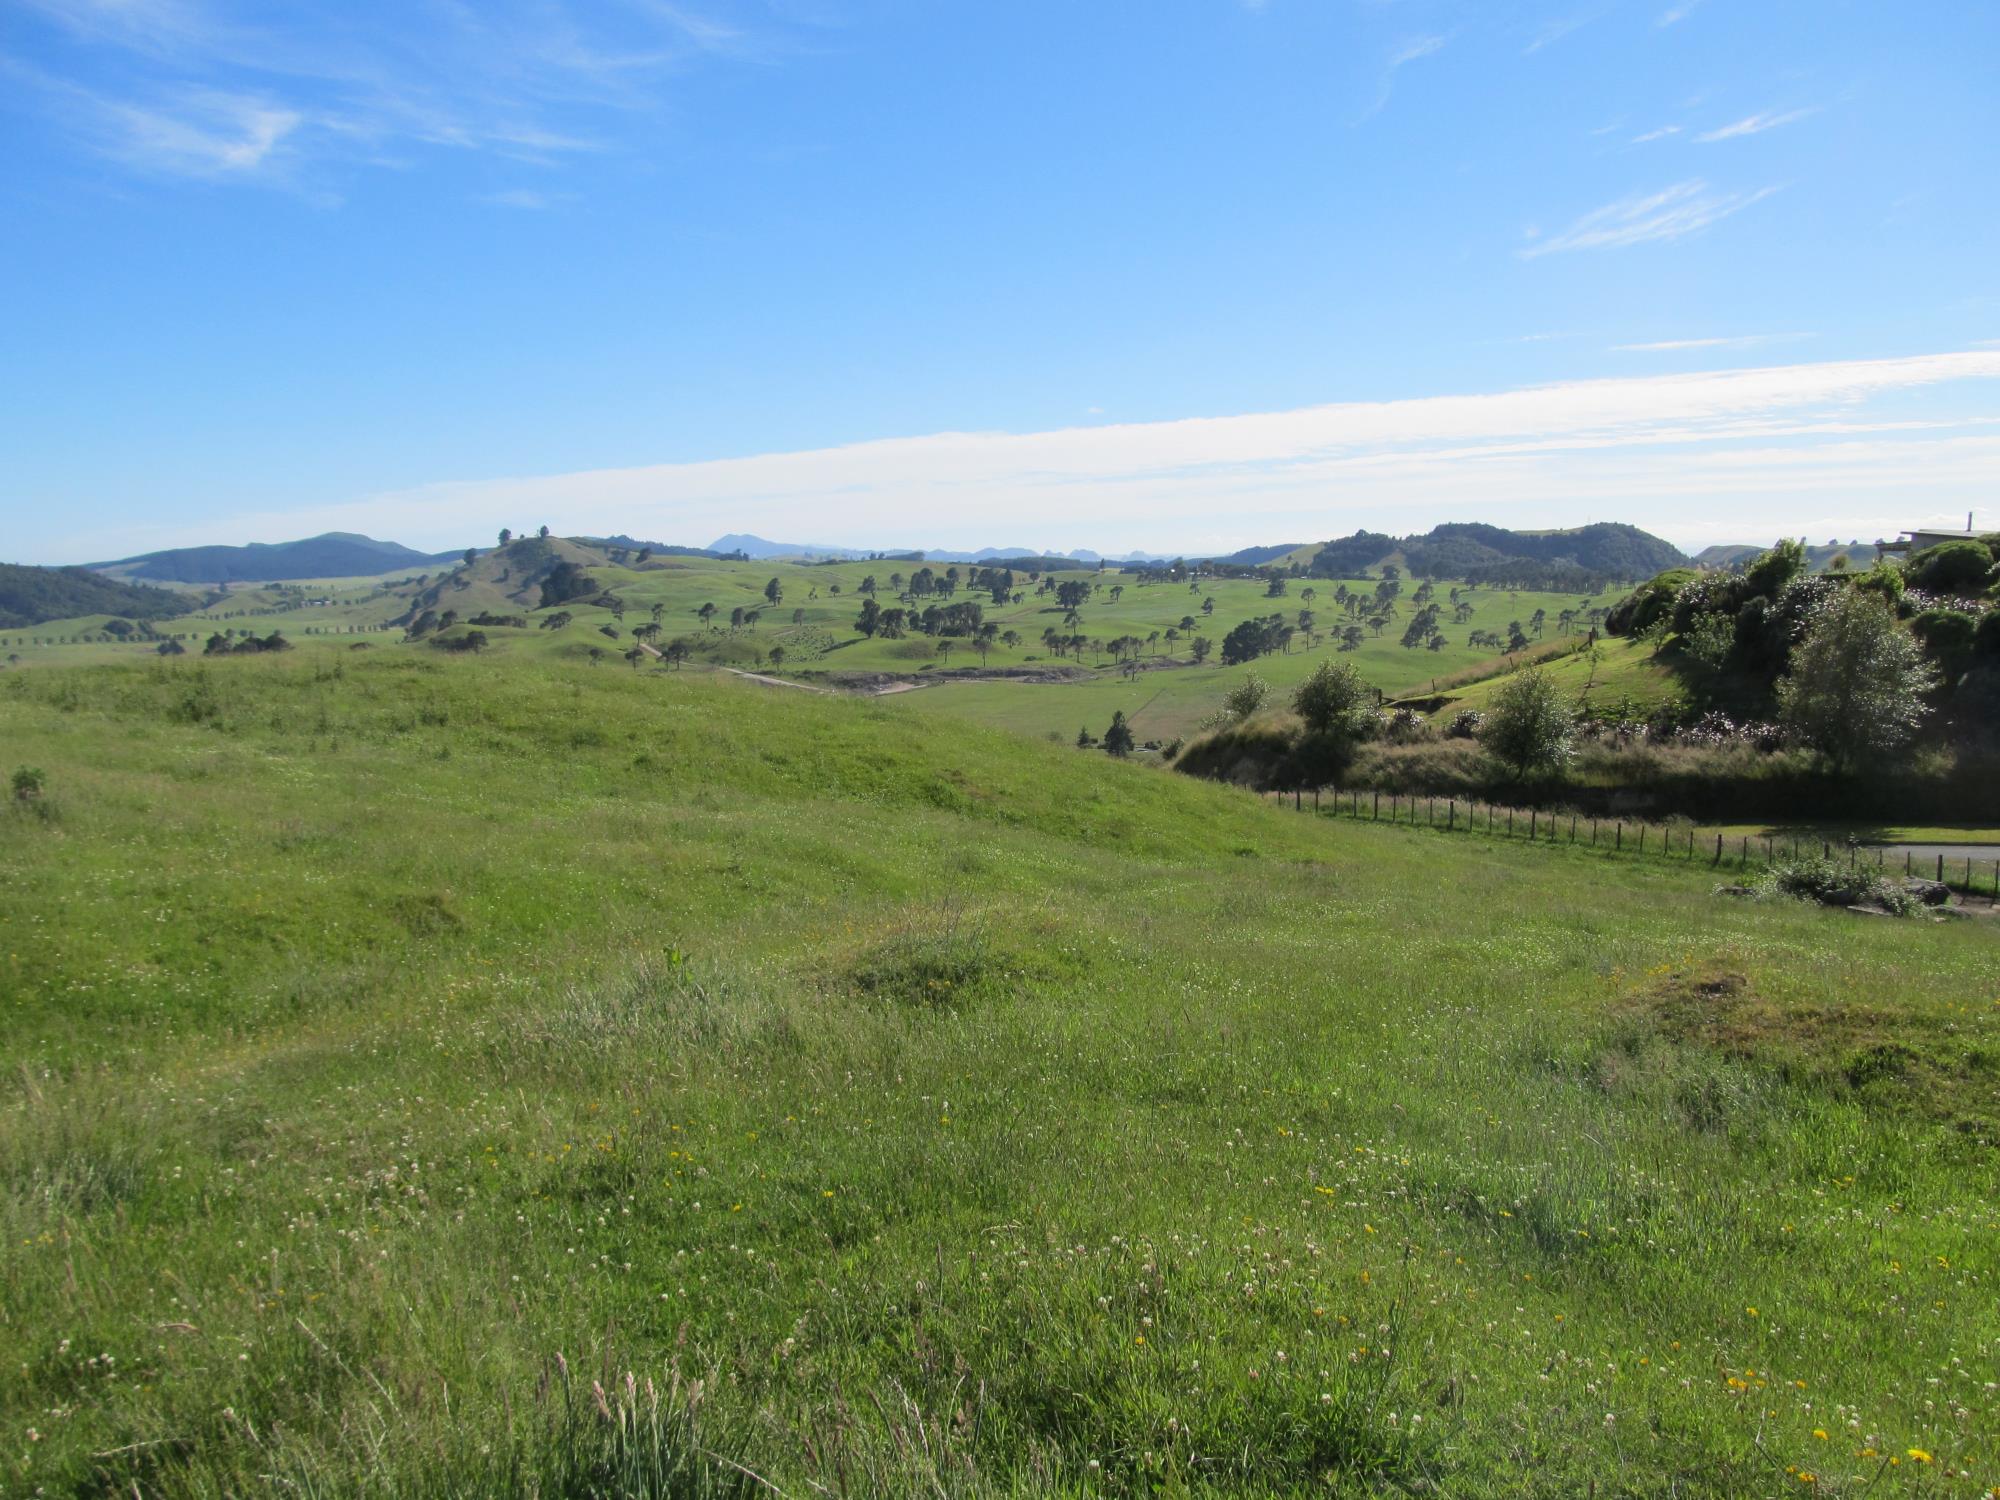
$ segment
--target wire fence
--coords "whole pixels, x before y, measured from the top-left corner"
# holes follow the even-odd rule
[[[1851,869],[1872,865],[1880,874],[1932,879],[1959,892],[2000,898],[2000,852],[1992,858],[1950,857],[1794,834],[1738,835],[1705,832],[1690,825],[1590,816],[1577,812],[1516,806],[1456,798],[1408,795],[1329,787],[1266,793],[1266,798],[1301,812],[1543,844],[1592,848],[1604,854],[1745,871],[1813,857],[1844,860]]]

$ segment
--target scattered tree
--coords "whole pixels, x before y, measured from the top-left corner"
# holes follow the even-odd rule
[[[1820,605],[1793,653],[1790,673],[1776,684],[1780,718],[1789,735],[1843,768],[1880,764],[1911,743],[1927,712],[1926,695],[1937,686],[1938,673],[1876,595],[1854,589],[1843,589]]]
[[[1225,694],[1223,702],[1223,712],[1229,720],[1240,722],[1246,720],[1259,711],[1269,698],[1270,688],[1268,682],[1251,672]]]
[[[1321,736],[1350,737],[1358,733],[1360,712],[1373,698],[1372,691],[1365,687],[1352,664],[1323,660],[1294,692],[1292,705],[1310,733]]]
[[[1538,666],[1514,673],[1498,690],[1478,736],[1488,751],[1514,770],[1517,777],[1561,769],[1571,754],[1576,718],[1574,706],[1558,687]]]

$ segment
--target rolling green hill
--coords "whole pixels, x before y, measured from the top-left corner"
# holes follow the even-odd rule
[[[1406,583],[1380,631],[1338,603],[1340,590],[1371,598],[1382,580],[1295,578],[1274,598],[1262,577],[1201,578],[1174,584],[1145,573],[1075,567],[1015,574],[1020,603],[993,604],[989,593],[963,586],[952,599],[976,602],[997,632],[984,651],[964,636],[863,637],[857,626],[865,580],[874,577],[882,606],[904,607],[896,595],[923,564],[893,561],[802,564],[653,556],[641,565],[634,551],[561,538],[524,538],[461,563],[399,578],[235,587],[209,608],[158,627],[195,646],[216,629],[284,633],[301,647],[341,646],[364,634],[386,649],[430,652],[437,633],[405,648],[401,632],[429,615],[447,641],[479,628],[488,653],[509,659],[619,662],[639,631],[658,624],[657,649],[682,641],[692,669],[731,668],[773,672],[817,686],[869,692],[902,688],[893,702],[900,713],[965,717],[1037,735],[1073,739],[1081,725],[1100,732],[1115,711],[1126,711],[1139,737],[1163,742],[1188,733],[1251,671],[1287,690],[1330,654],[1353,662],[1369,682],[1392,696],[1495,659],[1495,642],[1515,623],[1536,640],[1555,640],[1567,611],[1576,624],[1615,601],[1613,593],[1563,594],[1440,585],[1440,649],[1402,645],[1420,585]],[[96,621],[54,622],[40,641],[0,639],[26,666],[143,657],[150,648],[103,640]],[[1313,612],[1314,630],[1252,663],[1224,667],[1218,650],[1196,666],[1191,642],[1198,636],[1216,648],[1238,624],[1277,613],[1296,626],[1302,608]],[[1044,644],[1044,631],[1070,632],[1064,609],[1036,580],[1088,582],[1094,591],[1080,610],[1081,653]],[[561,563],[591,580],[587,592],[544,608],[542,584]],[[1129,663],[1111,648],[1120,638],[1140,642]],[[1351,651],[1342,651],[1338,633],[1351,625],[1361,632]],[[771,605],[764,589],[775,578],[782,602]],[[473,626],[481,617],[522,623]],[[975,576],[973,565],[956,565],[962,580]]]
[[[1707,872],[1300,816],[1231,790],[882,704],[592,661],[546,634],[478,657],[417,647],[12,672],[0,677],[0,744],[43,781],[0,811],[0,1222],[0,1484],[23,1494],[1430,1494],[1970,1493],[1995,1472],[2000,1108],[1991,934],[1712,897]]]
[[[1604,637],[1593,646],[1556,656],[1541,668],[1579,708],[1605,716],[1625,710],[1638,718],[1665,704],[1685,698],[1685,686],[1670,664],[1659,659],[1652,644],[1625,638]],[[1472,681],[1445,686],[1436,696],[1440,702],[1432,715],[1442,722],[1463,709],[1485,710],[1508,677],[1502,671]]]
[[[50,568],[0,563],[0,629],[20,629],[58,620],[98,614],[136,621],[159,620],[181,615],[196,601],[178,592],[114,581],[80,568]]]
[[[1395,560],[1417,577],[1462,578],[1485,582],[1516,582],[1533,575],[1577,574],[1603,579],[1637,581],[1688,561],[1678,548],[1629,524],[1597,523],[1567,530],[1515,531],[1479,523],[1446,523],[1426,534],[1395,538],[1367,531],[1323,545],[1310,565],[1315,575],[1346,578]],[[1567,586],[1550,578],[1537,586]]]
[[[125,579],[203,584],[323,579],[422,570],[456,558],[454,553],[426,554],[397,544],[350,533],[328,533],[308,539],[276,544],[218,545],[160,551],[91,566],[95,569]]]

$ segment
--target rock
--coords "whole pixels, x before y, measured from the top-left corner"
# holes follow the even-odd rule
[[[1948,903],[1950,895],[1949,887],[1940,882],[1920,877],[1909,876],[1902,881],[1903,890],[1926,906],[1941,907]]]
[[[1753,887],[1737,884],[1726,884],[1717,886],[1712,890],[1713,895],[1741,898],[1754,898],[1757,893]]]

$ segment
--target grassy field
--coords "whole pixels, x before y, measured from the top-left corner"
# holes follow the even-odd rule
[[[0,1491],[24,1494],[1262,1494],[1379,1489],[1447,1495],[1981,1495],[2000,1480],[2000,994],[1990,933],[1714,899],[1703,873],[1294,816],[1234,791],[881,704],[522,652],[478,658],[392,649],[0,675],[0,744],[47,787],[1,814]]]
[[[1437,651],[1400,645],[1418,583],[1405,579],[1395,615],[1379,635],[1365,627],[1358,648],[1338,653],[1339,630],[1355,620],[1334,601],[1340,587],[1372,593],[1379,580],[1291,579],[1284,597],[1270,598],[1261,579],[1199,579],[1195,585],[1141,582],[1133,575],[1077,569],[1052,576],[1096,585],[1077,629],[1101,646],[1078,657],[1052,657],[1041,636],[1046,628],[1066,629],[1064,609],[1018,574],[1022,604],[993,605],[989,595],[961,589],[956,598],[982,602],[986,618],[1019,643],[994,642],[983,657],[965,640],[863,638],[855,626],[864,578],[875,577],[882,606],[898,605],[891,579],[912,575],[921,564],[884,561],[813,566],[660,557],[640,566],[618,565],[606,551],[555,539],[551,554],[582,564],[624,603],[621,613],[573,602],[563,629],[539,628],[553,611],[535,611],[540,590],[523,584],[536,571],[516,554],[483,553],[471,567],[433,575],[448,580],[437,609],[523,616],[526,628],[485,627],[491,653],[508,657],[583,659],[595,650],[610,660],[631,647],[631,628],[659,620],[662,642],[684,635],[697,641],[701,659],[819,682],[876,677],[937,684],[904,696],[907,713],[951,716],[1069,740],[1085,725],[1098,734],[1121,708],[1142,740],[1185,736],[1251,670],[1285,691],[1331,654],[1352,662],[1368,683],[1394,695],[1471,668],[1499,665],[1491,646],[1468,644],[1473,631],[1505,637],[1512,622],[1535,636],[1534,614],[1543,611],[1542,641],[1553,642],[1562,612],[1609,607],[1617,593],[1583,596],[1466,588],[1467,618],[1456,621],[1447,584],[1437,586],[1447,644]],[[300,646],[351,644],[353,639],[400,640],[383,623],[403,613],[418,590],[400,577],[237,589],[214,606],[156,627],[164,634],[187,634],[193,651],[217,628],[265,635],[279,629]],[[16,653],[27,666],[144,660],[152,646],[68,640],[102,633],[102,616],[0,635],[0,653]],[[1220,666],[1220,643],[1244,619],[1281,613],[1290,621],[1310,607],[1321,638],[1237,668]],[[1152,638],[1129,680],[1103,645],[1123,636]],[[974,669],[1066,673],[1075,681],[963,680]],[[1217,654],[1197,668],[1186,638],[1206,636]],[[757,623],[737,631],[726,627],[735,609],[759,611]],[[716,606],[712,629],[695,616],[703,603]],[[783,601],[771,606],[763,592],[774,577]],[[773,647],[785,652],[782,667],[769,665]]]
[[[1603,637],[1593,645],[1549,660],[1542,669],[1578,706],[1606,713],[1626,711],[1643,718],[1649,711],[1684,696],[1683,688],[1670,667],[1656,659],[1652,645],[1627,638]],[[1445,719],[1465,709],[1485,710],[1506,679],[1504,675],[1495,675],[1443,689],[1448,701],[1437,713]]]

